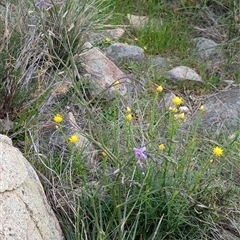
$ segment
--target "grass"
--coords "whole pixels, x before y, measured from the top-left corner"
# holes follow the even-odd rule
[[[3,60],[0,67],[0,118],[13,120],[15,129],[1,131],[11,137],[37,171],[52,206],[62,227],[66,239],[153,239],[218,239],[224,229],[229,229],[230,223],[235,224],[234,233],[239,234],[239,206],[237,197],[239,193],[239,164],[240,148],[239,131],[229,134],[218,135],[213,132],[204,132],[200,125],[202,111],[185,94],[186,86],[173,86],[166,81],[163,75],[151,70],[149,63],[138,64],[134,62],[124,63],[121,67],[126,71],[133,73],[131,97],[124,99],[117,93],[112,101],[105,99],[104,90],[98,97],[90,95],[93,87],[86,78],[82,78],[75,55],[81,52],[85,37],[85,32],[95,32],[109,24],[126,25],[127,21],[126,14],[146,15],[153,19],[163,19],[163,27],[148,25],[138,30],[127,27],[125,36],[119,41],[132,43],[141,47],[146,46],[146,55],[157,54],[169,59],[175,65],[186,65],[195,69],[206,79],[205,84],[191,90],[197,94],[206,94],[224,86],[222,79],[207,71],[205,63],[198,63],[189,52],[190,39],[201,34],[194,26],[202,26],[206,7],[210,4],[207,0],[201,5],[196,5],[194,1],[185,1],[178,5],[169,5],[167,1],[140,1],[128,0],[122,7],[122,1],[106,1],[92,0],[67,2],[64,6],[55,5],[49,10],[35,7],[35,2],[29,0],[23,3],[3,3],[0,18],[0,31],[2,35],[0,53]],[[159,102],[167,92],[173,92],[184,101],[180,105],[192,106],[196,113],[194,124],[189,124],[188,117],[159,106]],[[222,4],[226,4],[229,13],[215,20],[219,22],[216,28],[220,36],[223,27],[226,32],[230,23],[235,26],[230,15],[238,11],[237,6],[215,0],[214,5],[223,10]],[[231,39],[224,39],[229,57],[229,66],[238,61],[236,44],[239,40],[239,36],[237,32]],[[238,70],[234,71],[225,68],[224,74],[239,82]],[[54,89],[66,81],[71,86],[58,95]],[[147,147],[141,158],[136,158],[133,148]],[[78,137],[79,143],[70,143],[69,138],[74,135]],[[217,145],[223,150],[223,154],[212,152]],[[54,122],[54,117],[57,113],[62,116],[62,121]],[[142,76],[146,80],[146,85],[139,84]],[[212,19],[205,18],[204,23],[206,27]],[[160,84],[163,88],[163,92],[156,90]],[[178,112],[179,105],[174,106]],[[104,47],[107,43],[98,45]]]

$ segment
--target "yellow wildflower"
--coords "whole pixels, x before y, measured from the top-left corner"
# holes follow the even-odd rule
[[[63,119],[62,115],[58,114],[56,114],[53,119],[55,123],[56,122],[57,123],[61,123]]]
[[[219,157],[222,156],[223,152],[223,149],[217,146],[213,149],[213,154]]]
[[[138,38],[135,37],[134,40],[137,41],[138,41]]]
[[[105,151],[102,151],[102,156],[104,157],[108,156],[107,155]]]
[[[120,84],[119,80],[116,80],[113,84],[114,86],[115,84],[115,86]]]
[[[180,114],[176,114],[173,116],[177,119],[182,120],[185,118],[185,113],[178,113]]]
[[[164,150],[165,149],[165,145],[163,144],[161,144],[158,146],[160,150]]]
[[[147,46],[145,46],[142,48],[146,51],[147,50]]]
[[[177,106],[181,105],[183,101],[181,97],[177,97],[177,96],[172,99],[173,104],[177,105]]]
[[[107,37],[105,38],[105,42],[109,43],[110,41],[111,43],[111,39]]]
[[[156,88],[156,92],[162,92],[163,91],[163,87],[160,85]]]
[[[126,119],[127,121],[131,121],[133,117],[132,116],[130,113],[126,115]]]
[[[130,113],[131,112],[131,108],[129,107],[127,107],[126,110],[127,113]]]
[[[177,108],[173,107],[169,107],[169,111],[174,112],[172,113],[177,113],[178,112]]]
[[[209,164],[212,164],[214,161],[214,159],[210,159],[209,162]]]
[[[199,109],[201,111],[205,110],[204,109],[204,105],[201,105]]]
[[[178,115],[178,118],[182,120],[185,118],[185,114],[183,113],[182,113]]]
[[[78,142],[78,136],[76,135],[72,135],[69,139],[70,142],[75,144],[76,143]]]

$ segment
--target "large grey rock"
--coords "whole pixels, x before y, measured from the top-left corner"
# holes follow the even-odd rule
[[[37,175],[31,166],[19,150],[13,147],[11,140],[6,136],[0,134],[0,212],[0,239],[9,240],[19,240],[28,239],[41,240],[64,239],[63,235],[58,222],[46,199],[42,186]]]
[[[125,74],[111,61],[99,50],[97,48],[93,48],[75,57],[79,57],[79,62],[81,62],[81,66],[83,69],[83,71],[88,77],[94,87],[92,90],[92,94],[98,94],[107,89],[108,97],[113,98],[116,94],[125,95],[127,92],[127,86],[126,86],[129,81]],[[118,80],[120,84],[114,85],[114,84]]]
[[[131,60],[139,62],[143,61],[145,58],[144,50],[141,48],[137,46],[125,44],[123,43],[116,43],[112,44],[105,49],[106,56],[115,63],[119,63],[126,60]]]
[[[170,80],[190,80],[200,82],[202,82],[202,78],[192,69],[188,67],[184,66],[178,66],[167,72],[166,73],[166,78]]]
[[[240,88],[235,88],[237,89],[232,89],[225,91],[220,92],[208,98],[204,104],[204,111],[203,109],[200,125],[202,127],[206,130],[213,130],[216,132],[220,133],[227,130],[235,130],[239,129],[240,125]]]

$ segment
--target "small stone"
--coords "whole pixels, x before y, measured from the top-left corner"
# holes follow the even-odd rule
[[[190,113],[190,111],[188,107],[186,106],[180,106],[179,108],[179,112],[182,113],[188,113],[186,114]]]
[[[115,43],[113,44],[112,44],[108,47],[105,50],[106,55],[109,59],[115,63],[119,63],[123,61],[130,60],[136,61],[139,62],[143,61],[145,58],[144,50],[141,48],[137,46],[130,45],[121,43]]]
[[[82,47],[82,51],[84,52],[92,48],[94,46],[89,42],[85,42]]]
[[[162,99],[160,101],[158,107],[158,109],[163,110],[161,109],[168,110],[169,108],[170,107],[174,107],[174,103],[173,105],[172,100],[175,96],[176,98],[176,95],[172,93],[166,93]]]
[[[139,16],[135,15],[127,14],[127,17],[129,21],[130,25],[134,26],[132,27],[140,28],[144,27],[145,23],[146,25],[148,21],[148,17],[146,16]]]
[[[13,129],[14,124],[11,120],[7,119],[0,119],[0,132],[7,132],[12,129]]]
[[[142,28],[147,25],[149,27],[156,30],[157,29],[163,25],[163,22],[161,18],[152,18],[150,19],[146,16],[139,16],[135,15],[127,14],[127,17],[131,26],[135,28]]]
[[[195,81],[202,82],[202,78],[192,69],[188,67],[184,66],[178,66],[167,72],[166,73],[166,78],[169,80],[190,80]]]
[[[122,37],[125,32],[125,30],[121,28],[118,28],[114,29],[110,29],[101,31],[94,33],[88,33],[87,35],[87,39],[91,44],[95,44],[105,40],[107,38],[114,40],[118,40],[121,36]]]

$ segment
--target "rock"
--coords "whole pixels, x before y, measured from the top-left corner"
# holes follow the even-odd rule
[[[148,60],[149,62],[150,63],[154,66],[161,68],[163,68],[167,66],[167,62],[165,58],[159,56],[155,56],[153,57]]]
[[[82,52],[84,52],[94,47],[93,46],[90,42],[85,42],[82,47]]]
[[[153,57],[152,57],[148,59],[148,63],[150,64],[149,69],[150,70],[151,70],[155,71],[159,73],[165,69],[168,65],[168,63],[165,58],[159,56],[155,56]]]
[[[194,56],[199,62],[203,60],[206,65],[208,74],[210,75],[214,75],[218,77],[222,77],[222,68],[223,70],[226,62],[226,58],[224,56],[221,46],[212,40],[206,38],[200,37],[199,38],[195,38],[192,40],[195,46],[193,50],[192,51]]]
[[[75,60],[81,62],[81,66],[84,73],[88,74],[90,81],[94,87],[92,90],[91,94],[96,95],[94,94],[99,94],[104,90],[108,89],[107,93],[109,98],[113,98],[117,93],[123,96],[127,93],[127,84],[129,81],[125,74],[111,61],[99,50],[96,47],[78,55],[79,60]],[[116,81],[119,81],[115,85]]]
[[[146,16],[139,16],[135,15],[127,14],[127,17],[131,26],[135,28],[142,28],[146,26],[153,28],[151,29],[156,29],[156,30],[163,25],[162,20],[161,18],[158,19],[154,18],[150,19]]]
[[[202,78],[192,69],[188,67],[184,66],[178,66],[167,72],[166,71],[166,75],[165,75],[168,80],[189,80],[193,81],[202,82]]]
[[[91,33],[87,35],[87,42],[88,40],[91,44],[95,44],[105,40],[106,38],[110,38],[112,40],[116,40],[123,36],[123,35],[125,32],[125,30],[121,28],[117,28],[115,29],[111,29],[100,31],[102,32]]]
[[[53,111],[59,103],[59,101],[60,101],[67,95],[72,84],[72,80],[65,71],[56,71],[54,75],[52,75],[52,78],[55,79],[55,83],[56,82],[46,98],[45,102],[41,105],[40,105],[38,109],[39,113],[44,114],[48,114],[53,112]]]
[[[180,112],[178,113],[183,113],[190,114],[190,109],[186,106],[180,106],[178,110]]]
[[[48,203],[41,184],[37,175],[27,160],[25,159],[20,151],[12,146],[11,140],[6,136],[0,134],[0,155],[1,159],[0,164],[0,207],[1,224],[0,233],[1,239],[10,240],[17,240],[28,239],[41,240],[64,239],[63,235],[58,222],[53,212]]]
[[[240,123],[240,88],[235,88],[237,89],[232,89],[225,91],[220,92],[208,98],[204,104],[204,111],[203,109],[200,125],[202,127],[206,130],[212,130],[218,133],[225,131],[235,130],[239,129]]]
[[[169,107],[174,107],[174,103],[173,105],[172,100],[175,96],[176,98],[176,95],[172,93],[166,93],[162,99],[160,101],[158,107],[159,110],[163,109],[165,111],[169,109]]]
[[[144,60],[145,58],[144,50],[141,48],[137,46],[130,45],[121,43],[116,43],[112,44],[105,49],[106,56],[112,61],[117,64],[123,61],[130,60],[140,62]]]
[[[7,119],[0,119],[0,132],[7,132],[13,129],[14,125],[14,124],[11,120]]]
[[[148,21],[148,17],[146,16],[139,16],[135,15],[127,14],[127,17],[129,21],[130,25],[131,25],[136,28],[140,28],[144,27],[145,23],[146,25]]]
[[[214,61],[223,59],[223,56],[222,51],[220,45],[216,43],[212,40],[202,37],[197,37],[199,38],[195,38],[191,41],[193,41],[195,46],[194,53],[194,55],[200,60],[210,60],[210,61],[214,60]]]

